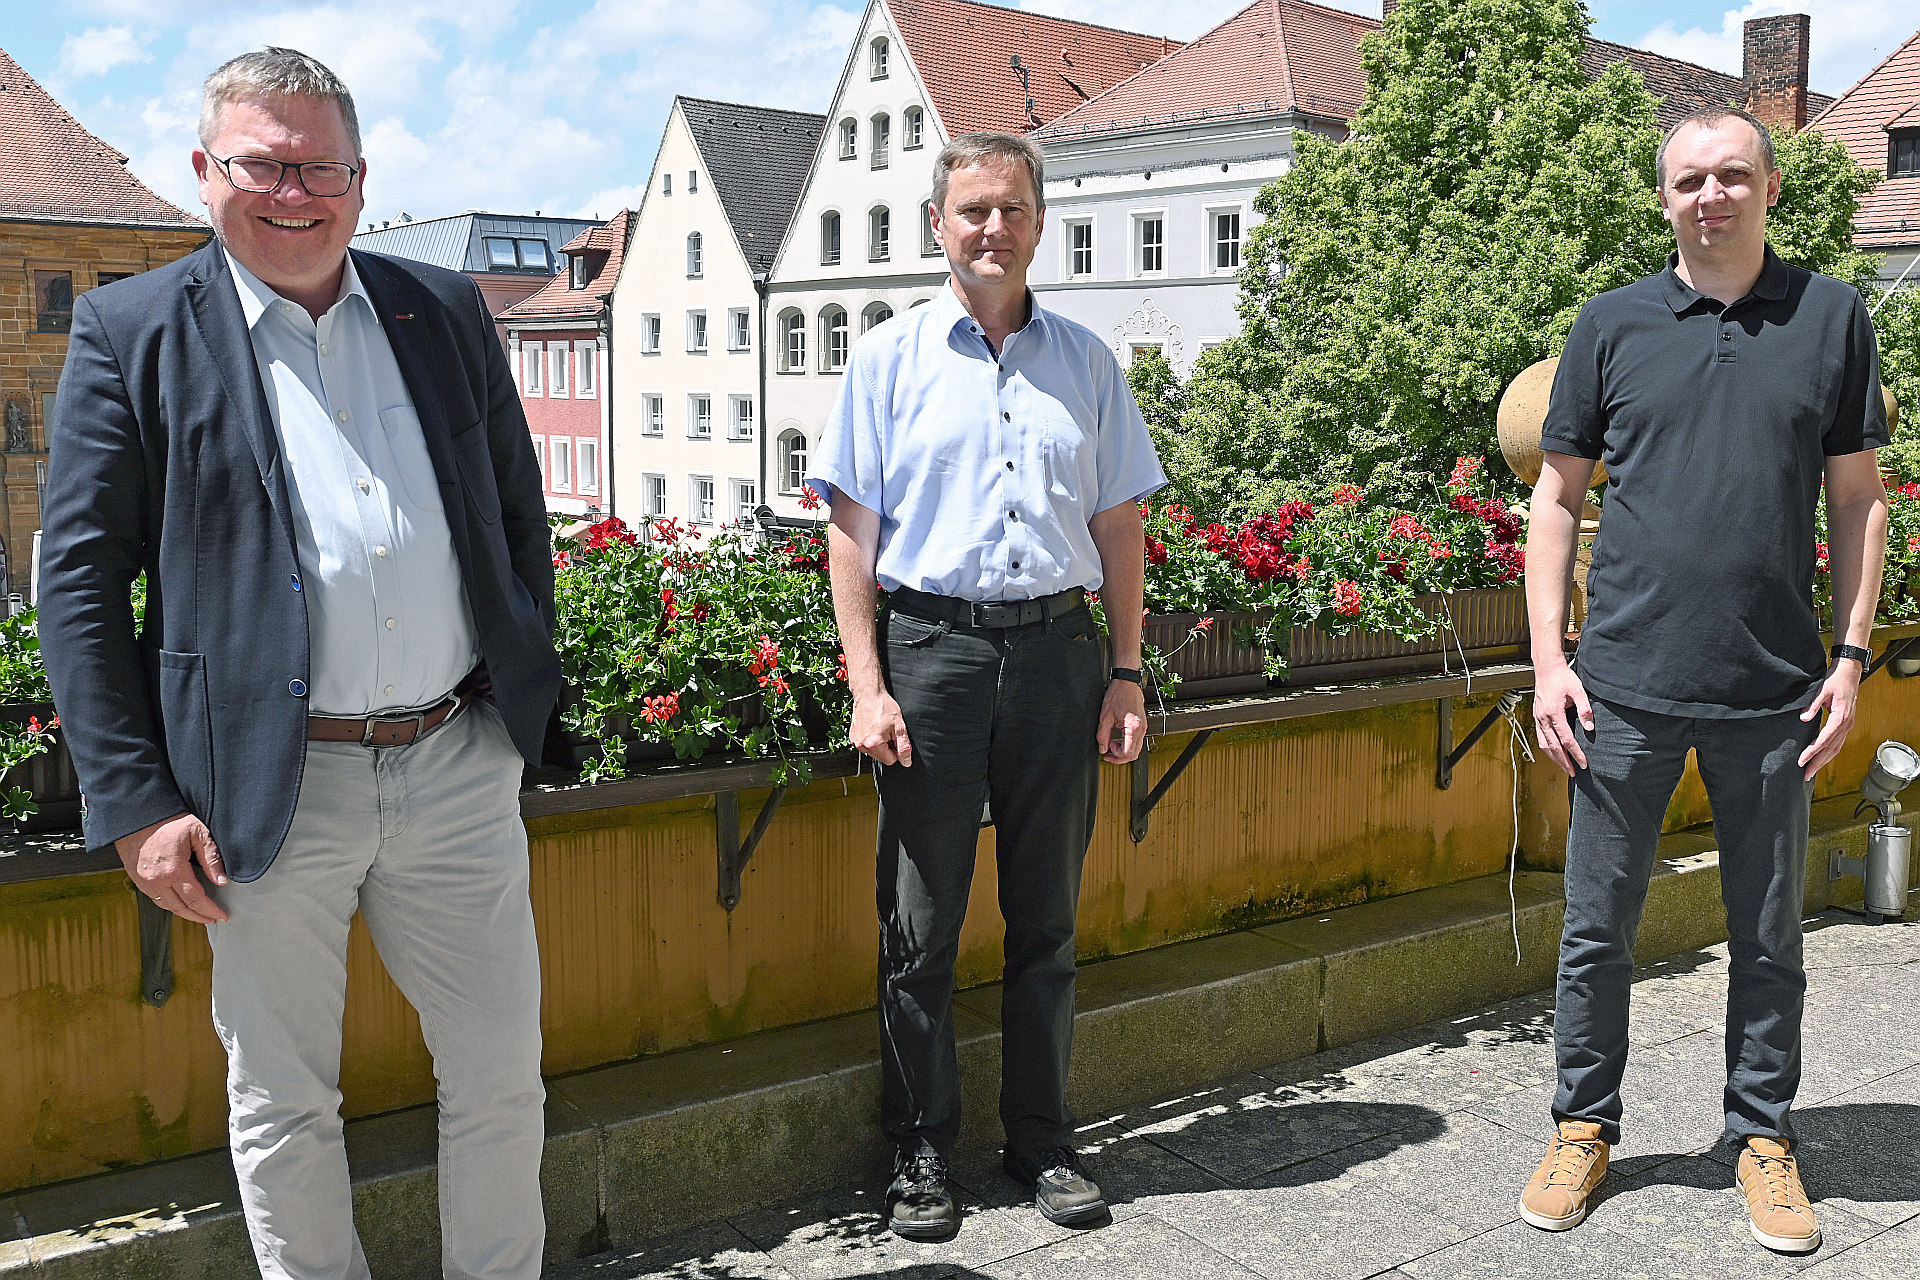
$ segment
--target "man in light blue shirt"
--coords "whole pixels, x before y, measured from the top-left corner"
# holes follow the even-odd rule
[[[1134,760],[1145,738],[1139,666],[1144,563],[1139,501],[1166,481],[1116,359],[1091,331],[1039,308],[1025,280],[1044,225],[1042,158],[1036,146],[1011,134],[964,134],[935,160],[933,228],[951,264],[950,291],[874,329],[857,346],[807,484],[831,504],[830,560],[836,609],[855,704],[850,740],[878,763],[883,1123],[897,1150],[888,1204],[891,1229],[911,1239],[944,1239],[959,1227],[945,1169],[961,1123],[951,992],[984,804],[991,808],[1005,931],[1001,1107],[1007,1173],[1034,1191],[1039,1210],[1056,1223],[1088,1223],[1106,1214],[1104,1199],[1072,1148],[1073,1117],[1065,1098],[1073,1025],[1074,931],[1081,867],[1093,830],[1099,763]],[[1086,595],[1103,592],[1114,665],[1109,668]],[[876,584],[889,595],[876,626]]]

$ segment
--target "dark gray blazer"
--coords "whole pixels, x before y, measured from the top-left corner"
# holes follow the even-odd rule
[[[254,881],[272,864],[291,823],[305,762],[309,640],[283,462],[238,296],[223,254],[212,241],[193,256],[76,298],[68,355],[52,424],[39,579],[39,631],[54,695],[85,797],[84,836],[93,849],[184,810],[206,822],[234,880]],[[456,272],[355,250],[353,257],[412,395],[437,477],[494,695],[522,756],[536,764],[561,677],[553,643],[553,571],[539,469],[505,355],[475,282]],[[144,634],[137,643],[128,595],[141,570],[149,575]]]

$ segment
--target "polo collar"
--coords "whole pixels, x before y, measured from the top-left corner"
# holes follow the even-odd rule
[[[1780,301],[1787,296],[1790,270],[1768,243],[1764,248],[1763,268],[1749,295],[1770,301]],[[1672,311],[1678,316],[1707,298],[1689,285],[1678,274],[1679,255],[1676,250],[1669,253],[1666,268],[1662,274],[1663,296]]]
[[[253,329],[274,304],[286,300],[247,268],[222,245],[221,249],[230,268],[248,329]],[[372,300],[364,286],[349,254],[346,260],[340,289],[334,305],[352,296],[359,296],[372,313]]]

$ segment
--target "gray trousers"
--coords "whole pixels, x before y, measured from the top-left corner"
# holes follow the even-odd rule
[[[975,862],[983,802],[989,801],[996,831],[999,903],[1006,924],[1000,1114],[1009,1148],[1030,1152],[1068,1143],[1074,1121],[1065,1099],[1074,1017],[1075,925],[1081,870],[1094,823],[1099,761],[1095,738],[1105,687],[1103,647],[1084,607],[1052,621],[1003,630],[959,628],[890,610],[883,624],[883,665],[913,746],[913,764],[881,769],[877,885],[884,1128],[895,1141],[923,1138],[944,1154],[952,1150],[960,1128],[960,1095],[952,1007],[956,960]]]
[[[1727,1134],[1737,1141],[1753,1135],[1792,1138],[1789,1111],[1800,1081],[1800,1033],[1805,986],[1801,923],[1812,789],[1796,760],[1819,730],[1795,712],[1741,719],[1699,719],[1648,712],[1595,699],[1593,732],[1571,719],[1589,763],[1575,775],[1565,878],[1567,910],[1558,971],[1555,1031],[1559,1083],[1552,1105],[1554,1117],[1598,1122],[1606,1141],[1619,1142],[1634,947],[1663,818],[1690,749],[1695,749],[1712,810],[1729,936],[1730,965],[1725,1036]]]
[[[350,921],[361,912],[388,972],[418,1013],[438,1084],[442,1266],[446,1280],[535,1280],[541,1271],[545,1226],[538,1179],[544,1138],[539,962],[529,895],[527,840],[517,804],[522,763],[496,708],[480,701],[410,746],[374,749],[351,743],[310,742],[292,829],[265,876],[214,891],[231,919],[211,926],[213,1019],[227,1053],[231,1151],[256,1259],[264,1280],[367,1280],[369,1272],[354,1224],[338,1088]]]

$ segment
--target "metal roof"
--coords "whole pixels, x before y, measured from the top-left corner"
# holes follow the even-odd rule
[[[558,270],[560,249],[583,231],[603,224],[592,219],[503,214],[470,211],[436,218],[392,223],[356,234],[352,242],[355,247],[470,273],[491,273],[483,238],[494,236],[545,240],[553,266]],[[517,271],[510,274],[521,275],[530,273]]]

